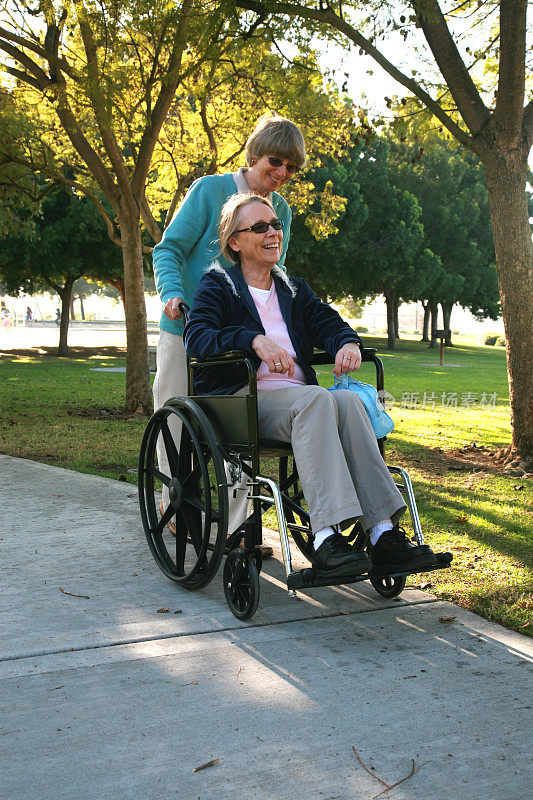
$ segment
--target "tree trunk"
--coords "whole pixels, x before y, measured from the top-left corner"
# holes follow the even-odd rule
[[[80,295],[79,299],[80,301],[80,305],[81,315],[82,321],[85,321],[85,315],[83,301],[83,299]]]
[[[76,277],[72,277],[67,279],[64,285],[58,292],[61,299],[61,317],[59,342],[57,351],[57,355],[62,357],[70,355],[67,342],[69,323],[69,314],[71,306],[72,296],[72,290]]]
[[[70,305],[69,309],[70,313],[70,321],[75,321],[76,319],[74,307],[74,298],[71,293],[70,301]]]
[[[423,328],[422,337],[421,341],[426,342],[430,342],[429,335],[429,329],[431,313],[430,304],[427,300],[423,305],[424,311]]]
[[[386,302],[387,312],[387,349],[392,350],[396,349],[395,319],[396,299],[394,290],[385,288],[384,290],[384,294]]]
[[[430,310],[431,320],[431,337],[429,347],[430,349],[434,349],[438,346],[438,342],[435,333],[438,327],[438,304],[436,300],[432,299],[428,301],[428,305]]]
[[[452,310],[454,303],[442,302],[441,305],[443,317],[443,321],[444,329],[450,332],[446,335],[444,344],[448,347],[452,347],[453,345],[451,338],[451,316]]]
[[[484,155],[483,161],[488,191],[502,309],[505,331],[512,428],[512,443],[529,471],[533,466],[533,249],[525,189],[527,173],[527,146],[522,142],[514,149],[509,149],[505,156],[495,151]]]
[[[121,279],[111,280],[107,280],[107,283],[117,289],[120,293],[124,309],[124,311],[126,306],[125,295],[125,291],[124,280],[122,277]]]
[[[125,411],[132,413],[152,414],[153,406],[150,382],[147,331],[147,320],[144,293],[141,238],[138,211],[132,208],[122,208],[119,217],[119,221],[123,253],[124,273],[123,299],[125,308],[127,344],[126,369],[126,394]]]
[[[399,300],[395,299],[394,306],[394,323],[395,339],[398,340],[400,339],[399,332]]]

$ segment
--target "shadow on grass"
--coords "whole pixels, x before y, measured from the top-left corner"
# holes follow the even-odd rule
[[[466,534],[477,541],[513,559],[519,559],[525,567],[533,568],[533,557],[531,545],[528,541],[524,522],[520,521],[518,514],[513,514],[509,506],[516,505],[518,511],[519,501],[502,508],[495,505],[496,501],[489,496],[486,500],[472,500],[472,490],[455,485],[448,487],[433,486],[428,488],[431,498],[424,503],[427,512],[437,524],[454,529],[457,534]]]
[[[36,362],[40,361],[44,358],[55,358],[62,361],[66,359],[86,359],[97,356],[106,357],[125,357],[126,353],[126,347],[110,346],[93,347],[75,346],[77,347],[69,346],[69,355],[65,357],[59,357],[57,354],[57,347],[44,346],[32,348],[7,350],[7,349],[0,350],[0,360],[11,360],[15,361],[20,358],[31,359]]]
[[[442,535],[465,535],[511,559],[518,559],[525,567],[533,568],[533,556],[528,521],[533,512],[531,480],[505,474],[501,465],[491,459],[490,450],[482,450],[478,453],[441,452],[414,442],[404,441],[395,447],[389,446],[386,458],[388,464],[399,464],[411,472],[419,512],[425,515],[431,525],[435,526]]]

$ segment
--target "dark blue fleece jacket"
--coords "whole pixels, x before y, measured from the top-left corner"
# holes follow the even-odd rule
[[[239,266],[224,268],[215,266],[205,274],[194,297],[192,310],[183,335],[187,354],[198,358],[217,356],[229,350],[238,350],[246,352],[257,369],[262,361],[252,349],[252,341],[259,334],[265,334],[260,318]],[[276,266],[272,271],[280,309],[296,354],[297,361],[304,372],[308,384],[317,385],[318,381],[311,365],[314,347],[324,349],[333,359],[340,347],[349,342],[357,342],[363,348],[361,339],[333,308],[320,300],[302,278],[290,278]],[[195,391],[199,394],[232,394],[245,385],[249,379],[244,365],[225,365],[195,369]]]

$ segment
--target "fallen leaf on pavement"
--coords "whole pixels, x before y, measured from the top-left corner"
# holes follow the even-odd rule
[[[199,766],[194,768],[192,771],[194,773],[198,772],[207,768],[208,768],[212,767],[221,762],[221,758],[217,758],[203,764]]]
[[[441,617],[440,618],[440,622],[448,624],[453,623],[456,619],[456,617],[455,616],[451,617],[443,616]]]
[[[159,609],[157,609],[157,613],[166,613],[169,611],[169,607],[163,607]]]
[[[89,596],[79,594],[75,594],[67,591],[65,590],[61,587],[59,587],[59,589],[63,594],[68,595],[74,597],[86,599],[90,599]]]

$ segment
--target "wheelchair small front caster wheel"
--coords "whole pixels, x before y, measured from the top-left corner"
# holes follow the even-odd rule
[[[386,575],[382,576],[378,576],[370,575],[370,582],[379,595],[387,599],[391,599],[397,597],[402,592],[405,587],[406,580],[406,576],[396,576],[394,577]]]
[[[234,616],[241,620],[249,619],[256,611],[258,606],[260,589],[259,582],[259,574],[253,557],[235,548],[227,556],[223,572],[223,581],[225,597],[229,607]]]

